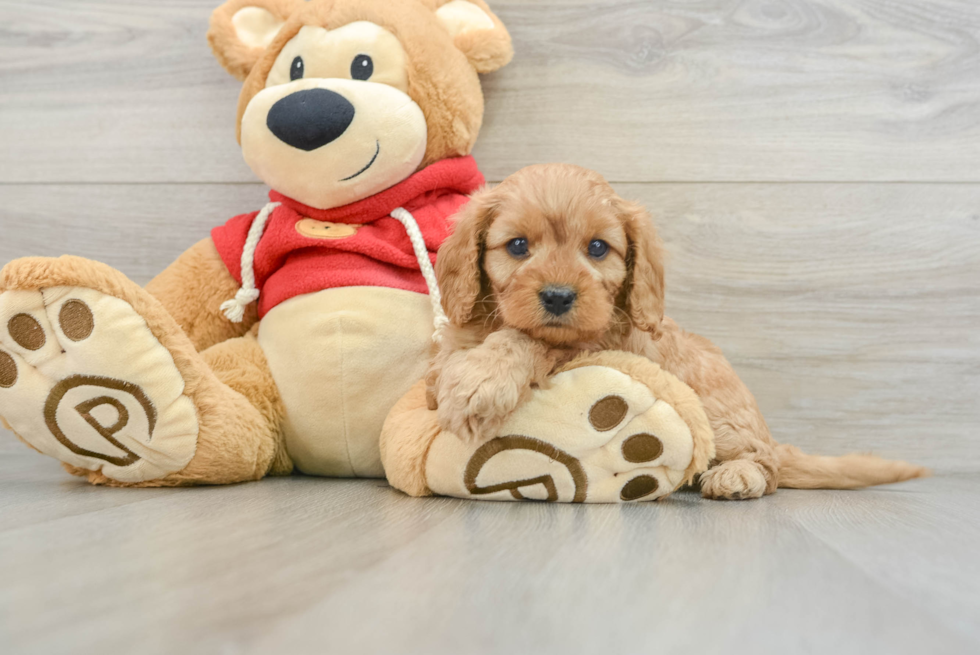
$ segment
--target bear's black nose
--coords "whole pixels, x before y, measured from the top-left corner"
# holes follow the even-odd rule
[[[538,294],[542,305],[547,312],[555,316],[560,316],[568,312],[572,307],[577,297],[576,292],[568,287],[547,287]]]
[[[273,105],[267,117],[267,126],[274,135],[288,145],[304,151],[312,151],[328,144],[340,137],[352,123],[355,113],[355,108],[348,100],[339,94],[330,90],[317,88],[297,92],[284,97]]]

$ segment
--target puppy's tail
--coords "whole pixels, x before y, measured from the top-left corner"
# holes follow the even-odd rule
[[[872,455],[854,454],[836,457],[809,455],[790,445],[778,444],[776,450],[779,461],[779,487],[803,489],[856,489],[876,485],[894,483],[916,478],[928,477],[932,474],[928,469],[901,461],[883,459]]]

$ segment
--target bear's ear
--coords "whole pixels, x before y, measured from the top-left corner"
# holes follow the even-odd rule
[[[489,73],[505,66],[513,57],[513,48],[510,35],[504,25],[491,11],[483,0],[450,0],[435,10],[436,17],[453,38],[456,47],[460,49],[479,73]]]
[[[229,0],[213,12],[208,33],[208,40],[219,63],[233,76],[240,80],[244,80],[291,14],[303,5],[303,0]]]

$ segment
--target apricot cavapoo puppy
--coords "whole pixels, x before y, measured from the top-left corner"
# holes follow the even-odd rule
[[[456,218],[455,231],[439,251],[437,269],[445,310],[451,322],[427,379],[429,409],[438,409],[441,426],[465,440],[487,439],[530,394],[533,387],[546,384],[551,371],[583,351],[622,350],[647,357],[689,385],[700,396],[715,433],[717,459],[700,478],[701,493],[708,498],[738,499],[759,497],[782,487],[823,488],[853,488],[907,479],[925,474],[925,469],[860,454],[834,458],[805,455],[794,447],[775,443],[754,398],[717,347],[703,337],[684,331],[664,315],[664,278],[662,246],[649,215],[640,205],[621,199],[598,173],[570,165],[540,165],[523,169],[492,190],[480,191]]]

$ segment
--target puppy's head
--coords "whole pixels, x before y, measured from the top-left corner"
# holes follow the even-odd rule
[[[599,174],[576,166],[554,164],[528,167],[518,172],[495,188],[478,193],[457,217],[454,233],[439,250],[437,270],[447,314],[452,322],[460,327],[491,312],[505,324],[554,345],[599,339],[614,329],[631,326],[659,337],[664,293],[661,243],[644,208],[620,198]]]

